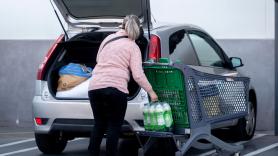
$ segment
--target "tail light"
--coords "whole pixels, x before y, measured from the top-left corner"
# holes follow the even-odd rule
[[[36,124],[39,125],[45,125],[47,123],[48,119],[49,118],[44,118],[36,117],[35,120]]]
[[[38,125],[42,125],[42,119],[40,118],[35,118],[36,124]]]
[[[156,61],[161,57],[161,46],[159,37],[155,35],[152,35],[150,40],[149,53],[149,59],[152,59]]]
[[[48,52],[45,57],[43,61],[40,65],[37,73],[37,80],[42,80],[43,78],[43,76],[45,72],[45,67],[47,62],[52,55],[56,48],[59,42],[60,43],[64,37],[64,35],[60,35],[59,37],[48,51]]]

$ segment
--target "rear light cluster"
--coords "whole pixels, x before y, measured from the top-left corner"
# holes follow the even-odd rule
[[[43,78],[43,76],[45,72],[45,67],[47,62],[52,55],[56,48],[58,44],[59,43],[63,40],[64,36],[65,35],[60,35],[59,37],[52,46],[49,50],[45,57],[43,61],[40,65],[37,73],[37,80],[42,80]]]
[[[154,35],[152,35],[150,40],[149,53],[149,59],[151,59],[155,61],[159,61],[158,60],[161,56],[161,49],[160,38],[158,36]]]
[[[39,125],[45,125],[47,123],[48,119],[46,118],[42,118],[36,117],[35,120],[36,124]]]

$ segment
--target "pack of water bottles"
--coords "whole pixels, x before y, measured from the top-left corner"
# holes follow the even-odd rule
[[[173,127],[173,120],[171,108],[169,104],[165,102],[155,102],[153,103],[148,103],[144,105],[143,113],[144,117],[144,127],[146,131],[157,131],[161,132],[172,131]]]

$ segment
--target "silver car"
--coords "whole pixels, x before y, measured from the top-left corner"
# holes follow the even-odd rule
[[[134,14],[140,17],[142,28],[142,34],[136,41],[141,50],[143,62],[152,59],[157,60],[162,57],[168,58],[173,62],[181,62],[187,64],[200,71],[214,74],[235,76],[240,75],[235,68],[243,66],[241,59],[236,57],[229,58],[218,44],[203,30],[198,27],[191,25],[170,25],[154,26],[150,20],[150,9],[148,1],[144,0],[120,0],[108,1],[68,0],[54,0],[51,1],[56,14],[65,33],[60,36],[49,50],[38,70],[35,95],[33,101],[33,112],[36,142],[40,150],[45,153],[59,153],[63,151],[68,141],[76,137],[89,137],[90,132],[94,124],[93,114],[90,106],[88,98],[60,98],[56,97],[57,87],[57,82],[59,78],[58,72],[61,67],[69,63],[80,63],[93,68],[96,63],[96,55],[100,44],[106,36],[118,30],[124,16],[128,14]],[[137,85],[135,81],[131,78],[128,87],[129,90],[128,103],[124,124],[122,128],[123,136],[132,134],[134,128],[143,128],[142,115],[143,104],[148,102],[148,96],[146,92]],[[226,127],[231,129],[231,133],[241,140],[246,140],[252,138],[254,134],[256,123],[256,110],[257,106],[255,90],[250,86],[249,112],[247,117],[237,120],[226,121],[213,126],[214,129]]]

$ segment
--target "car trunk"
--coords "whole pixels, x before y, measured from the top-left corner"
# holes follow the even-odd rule
[[[99,46],[104,38],[114,32],[108,32],[94,31],[96,32],[81,33],[62,43],[60,43],[56,49],[58,50],[55,55],[54,62],[49,69],[47,73],[47,78],[49,90],[53,97],[56,97],[57,87],[58,86],[59,72],[60,68],[70,63],[75,63],[84,64],[89,67],[93,68],[96,64],[96,58]],[[135,41],[140,48],[142,53],[142,60],[144,61],[146,57],[147,46],[148,42],[146,38],[142,35]],[[129,94],[129,99],[134,98],[137,94],[139,92],[140,88],[131,76],[128,86]],[[73,97],[71,97],[66,99],[77,99]],[[56,98],[59,99],[61,98]]]

